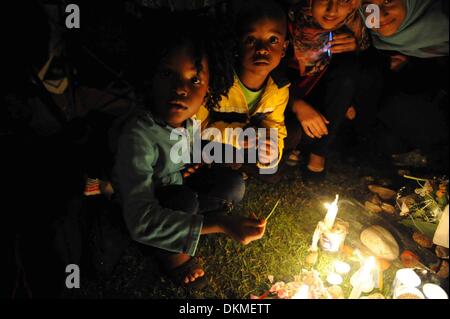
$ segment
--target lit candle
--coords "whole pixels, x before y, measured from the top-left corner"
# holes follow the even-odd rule
[[[446,292],[440,286],[433,284],[425,284],[423,287],[423,291],[427,299],[448,299],[448,296]]]
[[[324,220],[325,226],[326,228],[331,229],[333,228],[334,224],[338,211],[338,205],[339,195],[336,195],[336,197],[335,201],[331,204],[325,204],[325,206],[328,210]]]
[[[357,299],[361,296],[362,292],[368,293],[373,290],[374,286],[373,271],[376,265],[375,257],[370,257],[365,260],[363,265],[361,268],[354,276],[355,279],[353,284],[353,288],[349,297],[349,299]],[[371,289],[367,288],[371,286]]]
[[[338,286],[342,284],[343,280],[342,276],[338,274],[334,273],[330,273],[327,277],[327,281],[330,285],[334,286]]]
[[[343,275],[347,274],[350,272],[351,268],[352,267],[348,264],[344,262],[340,261],[336,261],[334,264],[334,268],[336,272],[337,273]]]

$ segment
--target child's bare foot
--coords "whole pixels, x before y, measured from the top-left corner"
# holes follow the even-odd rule
[[[160,258],[166,273],[175,280],[188,285],[197,281],[205,275],[205,272],[199,264],[197,258],[188,256],[187,254],[169,254],[164,257]]]

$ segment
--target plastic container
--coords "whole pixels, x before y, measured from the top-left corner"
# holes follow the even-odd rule
[[[449,206],[447,205],[441,218],[438,226],[434,236],[433,243],[439,246],[446,247],[444,248],[449,248]]]

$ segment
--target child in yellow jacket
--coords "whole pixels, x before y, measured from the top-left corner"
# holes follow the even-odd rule
[[[284,114],[289,98],[289,83],[274,71],[279,65],[284,56],[288,45],[287,36],[287,18],[282,8],[272,1],[252,1],[240,10],[235,23],[238,40],[238,51],[235,69],[234,83],[227,96],[223,97],[218,106],[208,111],[204,106],[197,115],[197,119],[203,120],[203,126],[217,129],[221,132],[222,143],[230,144],[237,149],[251,149],[255,146],[258,150],[258,159],[256,164],[260,168],[272,169],[277,167],[283,153],[284,145],[284,140],[287,134],[284,119]],[[258,134],[256,140],[243,139],[236,132],[236,128],[245,130],[249,128],[260,129],[268,129],[264,135]]]

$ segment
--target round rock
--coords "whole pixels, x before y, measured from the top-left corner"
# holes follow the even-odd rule
[[[399,246],[392,234],[384,228],[380,226],[371,226],[363,231],[360,236],[361,241],[376,257],[384,259],[391,261],[396,260],[399,256]]]

